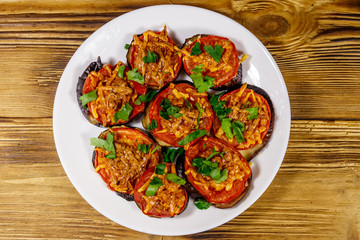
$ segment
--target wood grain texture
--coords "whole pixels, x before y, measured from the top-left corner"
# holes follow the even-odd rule
[[[12,0],[0,0],[0,61],[2,68],[0,76],[0,169],[0,239],[260,239],[337,239],[360,240],[360,24],[360,3],[356,0],[291,0],[277,1],[237,0],[203,1],[173,0],[169,1],[151,0],[116,1],[68,0],[55,1],[39,0],[28,1]],[[276,61],[284,77],[290,95],[292,118],[290,142],[284,161],[274,181],[260,199],[244,213],[224,225],[202,233],[174,238],[143,234],[118,225],[99,214],[78,194],[68,179],[57,156],[52,133],[52,108],[57,85],[65,66],[81,43],[102,25],[122,14],[141,7],[172,3],[203,7],[228,16],[246,27],[266,46]]]

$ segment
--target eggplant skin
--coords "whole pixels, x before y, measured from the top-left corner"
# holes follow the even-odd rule
[[[97,123],[90,119],[89,118],[89,110],[84,108],[83,109],[82,103],[79,99],[83,94],[83,87],[88,75],[89,75],[90,72],[94,71],[96,72],[100,70],[103,66],[100,56],[98,56],[97,61],[93,62],[92,61],[89,65],[78,79],[78,81],[76,89],[76,93],[78,104],[82,113],[85,117],[86,119],[92,123],[97,126],[101,126],[101,124],[97,122]]]
[[[231,80],[224,84],[216,87],[211,87],[212,90],[222,91],[225,90],[234,90],[240,87],[242,83],[242,63],[240,63],[238,68],[236,76],[234,76]],[[182,47],[183,48],[184,48],[190,45],[199,38],[211,36],[208,34],[197,34],[187,39],[186,39]]]

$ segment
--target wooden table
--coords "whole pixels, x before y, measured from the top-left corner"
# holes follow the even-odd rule
[[[125,228],[107,219],[91,207],[77,192],[68,179],[61,165],[54,145],[52,129],[52,111],[55,92],[62,73],[67,63],[76,50],[87,37],[105,23],[133,9],[156,4],[188,4],[213,10],[234,19],[255,34],[269,50],[278,64],[284,77],[289,92],[292,113],[291,136],[285,159],[274,181],[257,202],[242,214],[224,225],[202,233],[176,238],[183,239],[343,239],[359,240],[360,231],[360,48],[360,3],[356,0],[335,0],[309,1],[293,0],[275,1],[236,0],[186,1],[139,0],[125,1],[96,1],[86,0],[38,1],[0,0],[0,62],[2,66],[0,88],[0,239],[168,239],[172,238],[144,234]]]

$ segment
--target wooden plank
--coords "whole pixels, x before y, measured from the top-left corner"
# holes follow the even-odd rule
[[[177,238],[182,239],[270,239],[333,239],[334,235],[339,239],[358,239],[360,226],[360,191],[360,121],[307,121],[293,120],[291,127],[291,135],[288,149],[283,163],[274,181],[260,199],[245,212],[228,223],[206,232]],[[95,239],[124,237],[129,238],[160,239],[159,236],[148,235],[131,231],[108,220],[89,206],[74,189],[64,173],[55,151],[52,135],[52,122],[50,118],[38,119],[7,119],[0,121],[0,152],[7,153],[0,158],[0,180],[2,184],[0,190],[0,239],[29,238],[62,239],[90,238]]]

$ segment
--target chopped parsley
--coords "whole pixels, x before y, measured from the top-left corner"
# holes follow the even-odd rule
[[[124,78],[125,65],[121,65],[118,70],[118,75],[117,73],[118,77],[123,78]]]
[[[148,55],[144,57],[143,58],[142,60],[145,64],[150,63],[154,63],[156,62],[158,58],[157,54],[153,52],[148,50]]]
[[[205,75],[204,79],[201,73],[197,73],[195,74],[191,74],[190,77],[192,79],[196,89],[197,89],[200,93],[208,91],[210,88],[214,86],[213,82],[215,78],[210,77],[206,75]]]
[[[140,105],[142,101],[143,102],[147,102],[151,101],[156,94],[157,92],[154,90],[150,90],[144,95],[140,95],[134,103],[136,105]]]
[[[215,47],[213,47],[210,45],[206,45],[205,47],[204,45],[204,50],[218,63],[220,63],[222,54],[224,49],[219,45],[215,45]]]
[[[180,155],[184,153],[184,149],[182,148],[167,148],[166,152],[163,153],[164,158],[163,161],[164,162],[172,163],[178,155]]]
[[[154,119],[152,119],[150,124],[149,124],[147,129],[150,131],[158,127],[157,121]]]
[[[108,132],[107,132],[106,136],[106,140],[99,138],[94,137],[90,139],[90,145],[98,147],[103,148],[107,151],[111,153],[107,155],[105,157],[110,159],[114,159],[116,155],[115,153],[115,149],[114,145],[113,140],[114,137],[112,133]]]
[[[178,145],[183,146],[189,143],[194,140],[203,136],[206,135],[207,131],[205,130],[200,129],[195,131],[189,134],[184,138],[182,140],[178,141]]]
[[[98,96],[97,95],[97,89],[94,90],[85,94],[80,97],[79,98],[79,99],[82,103],[83,108],[87,108],[87,104],[92,101],[96,100]]]
[[[166,178],[172,182],[176,183],[180,185],[184,185],[186,184],[186,180],[182,179],[184,178],[179,177],[175,174],[174,173],[171,173],[167,174]]]
[[[225,132],[226,136],[228,139],[232,139],[235,136],[236,141],[239,143],[244,142],[245,140],[243,136],[243,132],[245,131],[245,127],[243,123],[237,120],[233,122],[230,122],[233,120],[229,118],[223,118],[221,122],[221,127],[224,132]]]
[[[127,50],[130,48],[130,44],[125,44],[124,48]]]
[[[150,182],[147,189],[145,193],[146,196],[154,196],[159,188],[163,185],[162,181],[160,181],[162,180],[156,177],[154,177]]]
[[[165,172],[166,164],[164,163],[162,164],[158,164],[155,168],[155,170],[154,170],[156,174],[161,175],[165,174]]]
[[[254,108],[245,108],[245,111],[246,109],[249,113],[248,118],[250,120],[257,119],[258,117],[258,109],[260,108],[256,107],[252,107]]]
[[[163,99],[160,105],[162,108],[162,109],[159,113],[160,116],[166,120],[169,120],[171,115],[172,117],[177,118],[184,116],[180,113],[179,114],[180,108],[171,105],[170,100],[165,98],[166,99]]]
[[[205,111],[200,105],[197,101],[196,104],[196,108],[198,109],[199,113],[197,118],[197,122],[196,129],[198,129],[199,128],[199,124],[201,116],[201,114]]]
[[[194,202],[196,207],[201,210],[205,210],[209,208],[211,204],[208,202],[203,198],[197,198]]]
[[[133,107],[128,103],[126,103],[118,112],[114,114],[114,118],[115,124],[117,123],[119,119],[126,121],[129,121],[129,117],[133,109]]]
[[[151,152],[151,154],[154,154],[155,152],[159,147],[159,145],[157,145]]]
[[[194,45],[190,54],[190,56],[198,55],[202,52],[200,48],[200,43],[196,42]]]
[[[151,145],[152,144],[138,144],[137,146],[137,150],[139,150],[144,153],[149,153],[149,152]],[[137,143],[137,140],[136,141]]]
[[[134,68],[130,71],[126,72],[127,78],[130,80],[140,83],[142,86],[144,83],[144,78],[138,71],[137,73],[138,68]]]
[[[221,120],[227,116],[231,111],[231,108],[227,108],[225,105],[226,102],[224,101],[219,101],[219,98],[225,93],[221,93],[221,94],[211,96],[210,101],[209,101],[215,113],[218,117]]]

